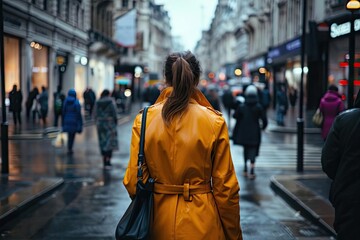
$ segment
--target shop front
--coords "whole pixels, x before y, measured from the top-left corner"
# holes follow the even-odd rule
[[[263,83],[267,82],[266,81],[266,68],[265,70],[266,62],[266,55],[263,54],[256,57],[250,59],[246,61],[246,65],[247,65],[245,68],[247,73],[246,73],[251,79],[252,80],[256,79],[256,81],[258,80]]]
[[[20,89],[22,88],[21,84],[20,75],[20,39],[15,37],[9,36],[5,35],[7,36],[4,36],[4,59],[7,59],[4,63],[5,72],[5,92],[8,93],[12,90],[13,86],[13,85],[17,85],[17,88]]]
[[[30,47],[32,48],[32,67],[31,86],[33,87],[37,87],[41,92],[41,87],[43,86],[48,89],[49,83],[49,72],[48,74],[49,66],[49,47],[45,46],[40,43],[34,41],[30,43]]]
[[[272,96],[276,96],[276,91],[279,85],[285,85],[288,92],[290,88],[292,91],[299,92],[301,77],[301,59],[300,55],[301,45],[301,41],[300,37],[297,37],[279,46],[270,48],[268,52],[266,61],[270,74],[269,87],[272,92]],[[304,81],[304,85],[306,84],[307,66],[305,66],[304,69],[305,77]],[[306,91],[304,91],[304,99],[306,102]],[[275,108],[276,103],[275,100],[273,103]]]
[[[329,27],[329,35],[328,66],[328,72],[327,81],[328,85],[333,84],[337,85],[339,87],[339,91],[345,101],[349,97],[347,96],[348,88],[349,64],[349,46],[350,24],[349,15],[346,15],[339,18],[333,19],[328,21]],[[355,98],[357,93],[360,88],[360,19],[360,15],[357,15],[357,18],[354,22],[355,39],[354,72],[354,94],[353,98]]]

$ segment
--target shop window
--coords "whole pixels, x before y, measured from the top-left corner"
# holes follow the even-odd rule
[[[48,86],[48,49],[45,45],[40,48],[33,48],[33,58],[32,79],[32,86],[34,87],[38,87],[40,90],[41,86],[49,87]]]
[[[4,59],[7,59],[4,63],[5,71],[5,90],[7,93],[11,91],[14,84],[17,85],[18,89],[20,89],[21,88],[20,83],[20,40],[16,38],[5,36],[4,37]]]

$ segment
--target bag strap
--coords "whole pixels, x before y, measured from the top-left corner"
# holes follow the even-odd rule
[[[140,143],[138,157],[138,178],[142,178],[143,172],[141,167],[144,162],[144,145],[145,137],[146,119],[148,108],[148,106],[144,108],[142,115],[141,129],[140,136]]]

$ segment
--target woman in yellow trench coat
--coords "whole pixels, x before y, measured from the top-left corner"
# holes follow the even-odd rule
[[[149,239],[163,240],[180,239],[220,239],[243,239],[240,224],[239,193],[239,187],[232,161],[230,150],[227,126],[221,113],[213,109],[202,93],[196,87],[199,81],[200,71],[199,63],[191,52],[175,53],[168,56],[165,65],[165,76],[168,87],[164,89],[155,104],[148,109],[146,125],[145,146],[144,183],[150,175],[155,180],[154,193],[154,219]],[[137,157],[139,146],[141,119],[141,111],[137,116],[133,124],[129,163],[123,182],[132,198],[136,192],[137,170]]]

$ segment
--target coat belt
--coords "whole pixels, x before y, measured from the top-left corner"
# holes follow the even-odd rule
[[[192,201],[192,195],[195,194],[201,194],[208,193],[212,191],[211,185],[210,183],[206,184],[196,185],[190,185],[188,181],[184,181],[186,182],[182,185],[175,185],[156,183],[154,185],[154,192],[157,193],[165,194],[178,195],[182,194],[184,196],[184,200],[187,201]]]

